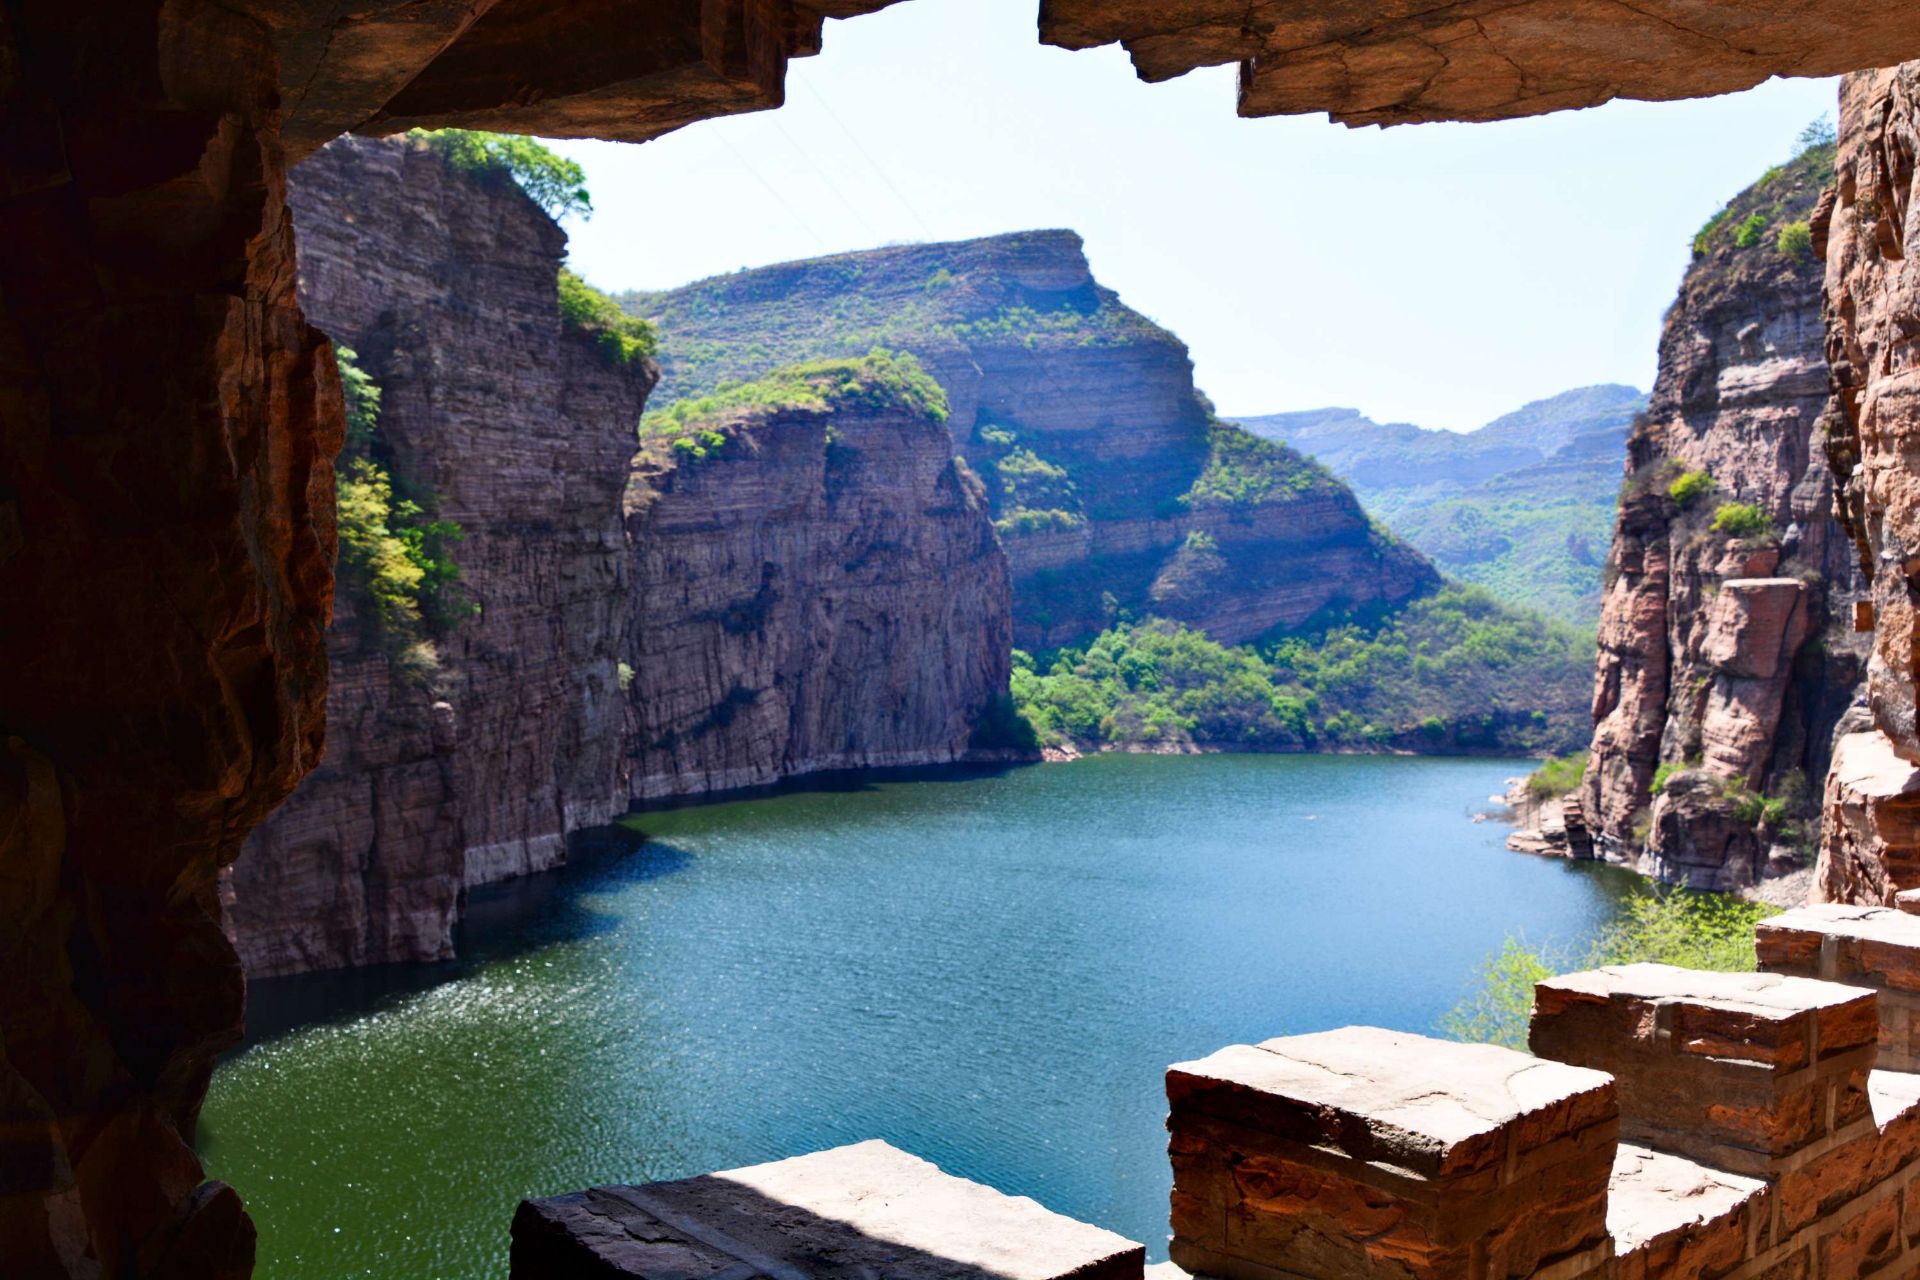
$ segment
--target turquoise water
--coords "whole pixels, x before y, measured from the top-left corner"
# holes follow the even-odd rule
[[[655,813],[633,820],[648,839],[584,856],[566,872],[477,896],[458,965],[257,985],[250,1010],[252,1043],[218,1071],[200,1134],[210,1172],[239,1186],[260,1225],[262,1277],[502,1277],[509,1220],[518,1199],[600,1183],[691,1175],[877,1136],[982,1181],[1140,1239],[1164,1257],[1167,1185],[1163,1067],[1234,1042],[1357,1022],[1424,1031],[1471,988],[1477,965],[1513,931],[1540,942],[1580,940],[1610,917],[1627,885],[1605,869],[1506,853],[1503,826],[1470,818],[1523,762],[1362,757],[1104,757],[995,775],[857,785]]]

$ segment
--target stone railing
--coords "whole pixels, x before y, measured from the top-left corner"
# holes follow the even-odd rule
[[[1220,1277],[1235,1280],[1836,1280],[1920,1276],[1920,915],[1884,908],[1816,905],[1767,920],[1758,928],[1759,973],[1733,975],[1638,964],[1571,974],[1538,984],[1529,1054],[1359,1026],[1235,1047],[1168,1070],[1170,1153],[1173,1169],[1171,1264],[1146,1269],[1141,1246],[980,1186],[876,1142],[676,1184],[604,1189],[523,1205],[514,1227],[515,1280],[608,1276],[794,1280],[869,1275],[891,1280]]]

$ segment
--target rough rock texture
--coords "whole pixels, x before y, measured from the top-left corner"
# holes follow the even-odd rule
[[[1863,0],[1847,5],[1709,3],[1704,0],[1448,0],[1399,0],[1361,5],[1313,0],[1041,0],[1041,39],[1075,49],[1123,41],[1144,79],[1165,80],[1204,65],[1240,64],[1239,111],[1249,116],[1322,112],[1350,125],[1439,120],[1492,120],[1595,105],[1619,97],[1664,100],[1747,89],[1774,74],[1824,76],[1920,55],[1920,27],[1907,0]]]
[[[625,506],[633,559],[629,779],[635,800],[756,786],[819,770],[949,763],[974,755],[976,731],[990,710],[1007,699],[1012,638],[1010,578],[979,480],[954,453],[947,427],[921,409],[886,404],[745,411],[716,427],[728,440],[708,458],[678,461],[663,441],[637,459]]]
[[[240,1277],[251,1271],[254,1233],[232,1190],[203,1180],[190,1137],[215,1059],[240,1033],[242,973],[219,925],[216,881],[250,828],[289,792],[320,754],[333,535],[331,458],[344,428],[328,346],[296,309],[267,32],[213,3],[90,7],[9,6],[0,25],[0,96],[7,124],[0,229],[0,629],[0,1217],[0,1272],[19,1277]]]
[[[1866,590],[1852,546],[1831,513],[1833,483],[1817,430],[1828,402],[1820,320],[1820,264],[1779,250],[1778,228],[1812,214],[1826,176],[1827,150],[1816,148],[1739,196],[1705,239],[1662,333],[1659,371],[1649,410],[1632,436],[1600,625],[1591,756],[1578,803],[1601,855],[1633,864],[1663,879],[1702,888],[1739,889],[1788,864],[1783,829],[1763,828],[1740,793],[1810,795],[1826,772],[1832,736],[1862,677],[1865,641],[1855,634],[1854,606]],[[1737,538],[1711,529],[1716,510],[1732,501],[1758,506],[1771,520],[1774,534]],[[1676,498],[1672,484],[1689,472],[1705,472],[1713,487],[1688,499]],[[1760,235],[1743,249],[1736,230],[1754,215],[1766,219]],[[1662,765],[1672,773],[1658,797],[1651,788]],[[1811,823],[1811,803],[1793,821]]]
[[[1905,911],[1886,907],[1821,904],[1802,907],[1762,922],[1756,929],[1756,949],[1760,969],[1873,989],[1878,992],[1879,1030],[1877,1066],[1884,1070],[1913,1073],[1920,1068],[1920,966],[1920,919]]]
[[[663,380],[654,407],[706,393],[723,380],[754,378],[795,360],[863,355],[878,342],[919,356],[949,395],[953,436],[987,488],[1014,574],[1016,644],[1038,650],[1081,639],[1110,625],[1118,609],[1179,619],[1228,644],[1302,622],[1320,610],[1402,600],[1438,585],[1438,575],[1417,552],[1374,530],[1349,489],[1299,454],[1216,423],[1194,385],[1189,353],[1177,337],[1133,311],[1095,280],[1077,234],[1044,230],[948,244],[904,246],[745,271],[627,302],[661,327]],[[1220,451],[1239,449],[1241,470],[1264,470],[1272,481],[1260,491],[1208,489]]]
[[[519,1280],[554,1280],[575,1275],[664,1280],[668,1277],[809,1277],[881,1276],[899,1280],[1141,1280],[1145,1248],[1106,1230],[1050,1212],[1029,1198],[1011,1196],[943,1172],[937,1166],[876,1140],[697,1178],[632,1187],[606,1187],[521,1204],[514,1221],[511,1276]]]
[[[321,768],[256,833],[234,875],[236,935],[250,974],[262,974],[447,956],[461,888],[553,866],[564,857],[566,832],[605,821],[626,806],[617,781],[625,714],[616,676],[627,622],[621,496],[651,372],[610,363],[589,335],[567,330],[557,311],[555,280],[565,234],[504,175],[458,175],[428,148],[400,140],[343,139],[303,162],[292,179],[303,305],[382,388],[381,437],[397,483],[436,497],[440,517],[459,523],[460,591],[478,610],[439,641],[440,670],[425,682],[408,677],[378,646],[361,646],[349,615],[335,624],[327,754]]]
[[[1871,722],[1847,747],[1846,769],[1837,764],[1828,786],[1826,828],[1817,877],[1820,892],[1833,901],[1889,902],[1898,890],[1920,887],[1920,725],[1916,725],[1916,680],[1920,678],[1920,487],[1913,462],[1920,439],[1920,274],[1909,252],[1920,240],[1920,190],[1920,62],[1895,69],[1852,76],[1843,81],[1837,183],[1826,237],[1828,346],[1838,409],[1828,436],[1835,472],[1845,481],[1839,506],[1873,580],[1874,653],[1867,680]]]
[[[1166,1073],[1173,1174],[1171,1259],[1192,1272],[1222,1277],[1393,1275],[1438,1280],[1531,1276],[1544,1265],[1580,1258],[1596,1265],[1607,1257],[1606,1199],[1619,1126],[1613,1081],[1596,1071],[1536,1059],[1496,1046],[1459,1044],[1365,1027],[1231,1046],[1199,1062],[1176,1064]]]

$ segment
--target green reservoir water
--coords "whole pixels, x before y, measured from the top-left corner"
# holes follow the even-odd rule
[[[1355,1022],[1425,1031],[1471,987],[1477,965],[1513,931],[1539,942],[1581,940],[1610,917],[1628,886],[1618,872],[1506,853],[1503,826],[1470,819],[1524,762],[1308,756],[1106,757],[997,775],[873,783],[641,815],[644,843],[608,841],[564,872],[477,896],[455,965],[258,984],[251,995],[250,1044],[219,1069],[205,1110],[200,1142],[211,1174],[236,1184],[256,1215],[264,1279],[504,1277],[508,1226],[517,1200],[601,1183],[680,1177],[878,1136],[962,1174],[1139,1239],[1164,1258],[1168,1185],[1162,1069],[1227,1044]]]

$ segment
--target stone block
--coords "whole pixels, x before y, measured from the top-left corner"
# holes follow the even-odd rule
[[[1172,1261],[1191,1272],[1237,1280],[1267,1280],[1280,1276],[1342,1277],[1391,1276],[1414,1280],[1548,1280],[1585,1275],[1607,1261],[1606,1194],[1619,1132],[1613,1085],[1604,1075],[1486,1045],[1467,1045],[1371,1028],[1350,1028],[1226,1049],[1168,1070],[1170,1150],[1174,1168]]]
[[[1874,989],[1879,993],[1879,1051],[1876,1065],[1885,1071],[1920,1072],[1920,937],[1920,918],[1899,908],[1819,904],[1799,908],[1760,923],[1755,934],[1760,968],[1764,971],[1819,979]]]
[[[1873,1129],[1866,1086],[1877,1039],[1876,994],[1871,990],[1777,974],[1710,973],[1642,963],[1598,969],[1551,979],[1537,985],[1530,1044],[1544,1058],[1609,1072],[1617,1079],[1623,1133],[1627,1140],[1748,1177],[1775,1177]]]
[[[1668,1280],[1672,1277],[1725,1276],[1749,1257],[1751,1239],[1768,1214],[1767,1185],[1762,1181],[1712,1169],[1681,1157],[1623,1143],[1618,1150],[1610,1186],[1607,1219],[1616,1257],[1612,1280]]]
[[[945,1173],[938,1167],[877,1140],[785,1160],[691,1179],[636,1187],[607,1187],[521,1204],[513,1225],[511,1280],[614,1280],[836,1280],[857,1275],[913,1280],[1143,1280],[1145,1248],[1110,1232],[1050,1212],[1029,1198],[1015,1197]]]

